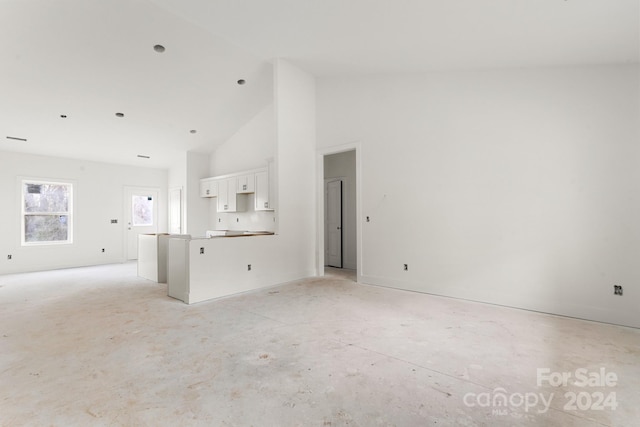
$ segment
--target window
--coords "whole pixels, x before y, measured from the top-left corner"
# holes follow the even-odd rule
[[[153,219],[154,218],[153,211],[153,197],[145,195],[132,195],[132,226],[153,226]]]
[[[22,245],[72,243],[72,184],[70,183],[22,180]]]

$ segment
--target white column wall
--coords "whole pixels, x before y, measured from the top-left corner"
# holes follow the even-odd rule
[[[200,197],[199,188],[201,179],[211,176],[209,168],[210,158],[209,154],[197,152],[186,152],[186,178],[187,182],[186,189],[186,228],[184,233],[194,236],[204,236],[209,226],[209,217],[214,214],[209,211],[209,199]]]
[[[187,183],[187,173],[186,169],[187,167],[186,152],[182,152],[175,160],[168,171],[168,189],[181,188],[181,229],[183,233],[186,233],[187,225],[187,205],[186,201]]]
[[[307,275],[318,274],[316,262],[316,242],[318,237],[316,225],[316,151],[316,109],[315,78],[284,60],[278,59],[275,64],[275,82],[276,129],[277,135],[276,164],[278,189],[277,206],[278,233],[281,237],[280,242],[279,255],[284,260],[287,270],[294,266]]]

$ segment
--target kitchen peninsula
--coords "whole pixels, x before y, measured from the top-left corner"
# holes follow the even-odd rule
[[[278,251],[279,236],[274,233],[276,222],[275,214],[273,161],[268,161],[265,167],[200,179],[200,197],[209,200],[209,229],[202,237],[190,236],[168,239],[167,264],[168,295],[189,304],[239,293],[259,288],[271,283],[276,283],[283,278],[281,269],[276,268],[272,255]],[[242,227],[266,231],[244,231]]]
[[[205,238],[169,238],[167,275],[168,283],[168,295],[189,304],[239,293],[258,288],[266,282],[273,280],[269,275],[270,270],[265,264],[265,253],[269,253],[277,236],[270,232],[235,232],[228,235]]]

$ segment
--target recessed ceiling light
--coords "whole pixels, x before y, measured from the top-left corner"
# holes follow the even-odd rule
[[[189,133],[193,134],[197,133],[197,130],[193,129],[189,131],[191,132]]]
[[[120,112],[116,113],[115,112],[116,117],[120,117],[120,118],[124,117],[124,114]]]
[[[243,79],[239,79],[237,82],[238,85],[243,85],[247,82]]]
[[[142,155],[137,155],[138,158],[150,159],[150,156]]]
[[[23,138],[8,136],[6,136],[7,139],[21,141],[25,142],[28,140],[24,138]]]
[[[163,53],[165,51],[165,47],[159,44],[156,44],[153,49],[157,52],[159,53]]]

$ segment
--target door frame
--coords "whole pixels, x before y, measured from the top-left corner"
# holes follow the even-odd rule
[[[362,168],[361,141],[355,141],[349,143],[327,147],[320,148],[316,150],[316,201],[317,208],[316,215],[317,222],[316,227],[316,240],[317,244],[316,257],[316,269],[318,277],[324,275],[325,256],[324,241],[324,213],[325,209],[324,194],[324,156],[350,151],[355,151],[356,165],[356,169],[355,173],[356,179],[356,279],[359,283],[363,275],[362,248],[362,223],[361,219],[362,205]]]
[[[340,232],[341,238],[340,244],[341,256],[341,268],[344,268],[344,254],[345,246],[344,238],[346,231],[347,221],[345,221],[346,214],[345,197],[345,190],[347,179],[346,177],[335,177],[331,178],[324,178],[324,184],[325,192],[324,201],[325,205],[324,210],[324,224],[325,234],[324,232],[325,244],[328,240],[329,231],[327,226],[328,224],[328,207],[327,200],[328,184],[337,181],[341,182],[340,212],[341,218]],[[326,243],[325,246],[325,266],[327,266],[328,250]]]
[[[183,196],[183,189],[180,185],[180,187],[173,187],[168,189],[167,206],[168,210],[167,229],[170,234],[173,220],[172,209],[172,196],[177,192],[179,196],[179,232],[174,234],[182,234],[184,229],[184,218],[183,211],[184,207]]]
[[[160,225],[162,216],[161,213],[161,206],[160,202],[161,194],[161,189],[157,187],[124,186],[123,193],[123,262],[129,261],[129,235],[128,230],[129,226],[128,223],[130,216],[130,212],[127,210],[130,203],[129,196],[132,192],[139,192],[143,193],[151,191],[157,193],[156,202],[154,206],[156,217],[156,232],[160,232],[162,227]]]

